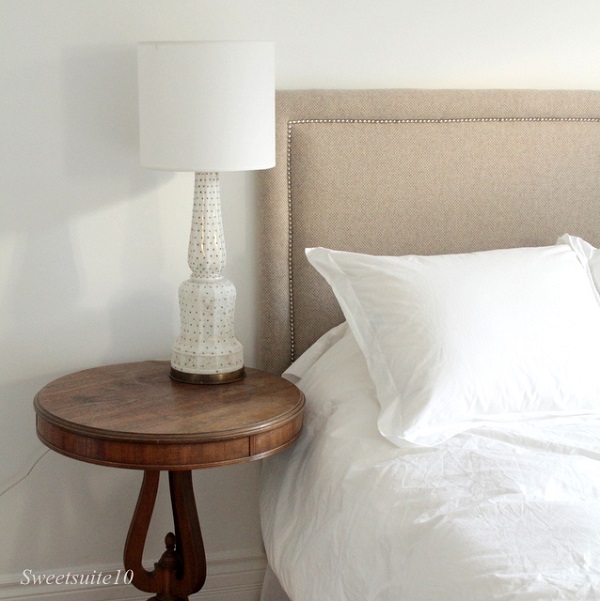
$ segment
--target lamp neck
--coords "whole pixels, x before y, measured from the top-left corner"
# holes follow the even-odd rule
[[[208,173],[196,173],[192,222],[188,253],[188,262],[193,278],[210,279],[217,279],[222,277],[226,261],[226,255],[221,212],[219,174],[214,172]]]

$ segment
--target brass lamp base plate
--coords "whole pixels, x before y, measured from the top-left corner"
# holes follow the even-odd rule
[[[227,373],[209,374],[187,373],[171,368],[170,373],[170,377],[174,380],[181,382],[193,384],[224,384],[238,381],[244,378],[245,374],[244,366],[243,367],[235,371]]]

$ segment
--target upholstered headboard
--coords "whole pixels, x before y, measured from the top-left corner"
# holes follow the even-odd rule
[[[377,254],[433,254],[518,246],[553,244],[559,235],[569,232],[600,246],[600,92],[563,91],[385,90],[377,91],[278,91],[277,106],[277,166],[259,175],[261,246],[260,270],[261,308],[259,361],[262,368],[279,373],[325,331],[343,319],[330,289],[304,258],[305,247],[319,246]]]

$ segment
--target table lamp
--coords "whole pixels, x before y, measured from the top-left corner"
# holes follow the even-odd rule
[[[235,286],[223,277],[226,256],[221,214],[219,172],[264,169],[275,165],[274,64],[274,44],[270,42],[207,41],[203,42],[143,42],[138,45],[138,73],[140,140],[140,161],[142,166],[154,169],[195,172],[195,189],[188,259],[191,275],[179,288],[181,330],[171,349],[171,378],[184,382],[203,384],[228,383],[244,377],[243,348],[234,335]]]

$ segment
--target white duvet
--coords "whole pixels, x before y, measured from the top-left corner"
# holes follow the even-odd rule
[[[521,431],[503,428],[470,430],[434,447],[394,446],[377,431],[378,403],[360,351],[345,326],[337,327],[293,366],[288,374],[307,395],[305,430],[296,446],[264,462],[261,510],[263,533],[269,563],[292,601],[493,601],[600,600],[600,416],[557,426],[535,424]]]

